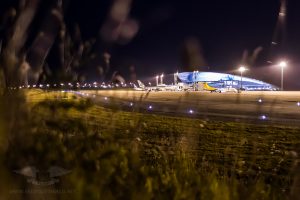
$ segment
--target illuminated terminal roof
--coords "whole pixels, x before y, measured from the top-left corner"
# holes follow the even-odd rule
[[[212,85],[218,87],[226,87],[231,86],[229,87],[239,88],[240,86],[241,76],[239,76],[228,74],[223,73],[205,72],[183,72],[178,74],[178,78],[184,83],[206,82],[210,83]],[[242,81],[242,87],[247,90],[275,90],[279,89],[277,87],[273,85],[259,80],[248,78],[243,76]]]

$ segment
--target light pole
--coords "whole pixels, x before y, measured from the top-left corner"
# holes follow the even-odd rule
[[[174,74],[174,85],[177,85],[178,72],[177,72],[175,73]]]
[[[163,73],[160,77],[161,81],[161,84],[163,84],[163,75],[164,77]]]
[[[156,86],[158,86],[158,82],[159,76],[157,74],[156,79]]]
[[[243,66],[242,65],[239,69],[239,70],[241,74],[240,88],[241,91],[242,89],[242,84],[243,72],[247,69]]]
[[[287,65],[288,64],[284,61],[282,61],[279,63],[279,67],[281,67],[281,91],[283,91],[283,77],[284,69]]]
[[[194,92],[196,89],[195,81],[196,79],[196,71],[193,71],[193,86]]]
[[[198,90],[198,84],[197,86],[198,81],[197,83],[197,78],[199,71],[198,70],[194,72],[196,73],[195,76],[195,90]]]

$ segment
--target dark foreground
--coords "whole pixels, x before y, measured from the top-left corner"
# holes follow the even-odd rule
[[[29,91],[26,95],[26,102],[21,94],[8,94],[1,102],[1,155],[1,172],[0,199],[163,199],[294,199],[300,194],[299,187],[300,169],[298,165],[298,148],[300,141],[300,130],[299,126],[275,125],[270,125],[224,121],[219,121],[194,117],[177,117],[138,113],[131,111],[122,111],[113,106],[108,109],[95,104],[88,99],[79,98],[73,94],[57,92]]]

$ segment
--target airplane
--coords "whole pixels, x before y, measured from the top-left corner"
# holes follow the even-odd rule
[[[139,87],[138,88],[135,84],[134,87],[134,89],[140,91],[178,91],[180,90],[178,86],[176,85],[172,85],[160,84],[156,86],[146,86],[139,80],[137,80],[138,84]]]
[[[207,85],[209,84],[205,82],[204,84],[203,82],[203,89],[207,91],[214,92],[222,93],[227,92],[232,92],[236,93],[238,92],[237,89],[231,87],[221,88],[216,88],[209,85]]]
[[[134,88],[132,89],[139,91],[145,91],[145,89],[140,87],[138,87],[134,84],[133,83]]]
[[[192,84],[188,84],[180,82],[176,85],[178,85],[178,90],[181,91],[190,91],[194,90],[194,88]]]
[[[218,88],[213,87],[207,84],[209,83],[205,82],[204,82],[202,86],[203,86],[203,90],[209,91],[212,92],[219,92],[218,89]]]
[[[138,88],[134,83],[134,90],[143,91],[189,91],[194,89],[193,85],[181,83],[179,83],[176,85],[172,85],[160,84],[156,86],[146,86],[139,80],[137,80],[138,86]],[[200,86],[202,88],[199,90],[203,90],[213,92],[222,93],[229,92],[233,92],[237,93],[238,91],[234,88],[226,87],[228,88],[216,88],[211,86],[206,82],[202,82]]]

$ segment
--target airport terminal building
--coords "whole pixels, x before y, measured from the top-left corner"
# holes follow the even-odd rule
[[[214,87],[220,88],[231,87],[238,89],[240,88],[241,84],[241,76],[239,76],[228,74],[223,73],[207,72],[181,72],[183,73],[178,73],[178,78],[181,82],[189,84],[201,82],[206,82],[210,85]],[[246,90],[278,90],[278,87],[277,87],[273,85],[259,80],[248,78],[243,76],[242,79],[242,88]]]

